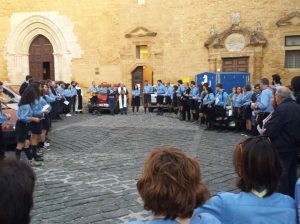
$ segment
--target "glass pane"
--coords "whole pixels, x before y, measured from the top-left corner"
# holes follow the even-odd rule
[[[300,36],[288,36],[285,38],[286,42],[286,46],[300,46]]]
[[[288,68],[300,68],[300,51],[286,51],[285,63],[285,67]]]
[[[149,46],[144,45],[140,46],[140,57],[141,59],[145,59],[148,58],[148,47]]]

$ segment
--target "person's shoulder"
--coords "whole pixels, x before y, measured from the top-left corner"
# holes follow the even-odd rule
[[[269,197],[272,197],[272,199],[277,201],[278,202],[273,204],[275,205],[275,204],[279,206],[290,207],[295,208],[296,206],[296,204],[295,200],[291,197],[290,196],[279,193],[274,193]]]
[[[201,208],[198,208],[194,210],[194,214],[192,218],[190,223],[193,224],[221,224],[220,220],[216,218],[216,217],[209,213],[204,212],[203,213]]]

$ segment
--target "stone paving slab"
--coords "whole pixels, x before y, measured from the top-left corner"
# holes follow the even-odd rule
[[[151,149],[164,146],[171,146],[180,148],[197,158],[200,163],[203,177],[212,194],[221,191],[235,191],[235,176],[232,166],[232,154],[234,146],[241,136],[237,134],[227,133],[206,132],[196,124],[180,121],[167,114],[164,117],[141,113],[137,115],[130,114],[126,116],[117,115],[113,116],[108,115],[96,116],[88,114],[78,115],[53,123],[53,129],[50,134],[51,142],[51,150],[46,152],[44,167],[35,168],[37,176],[37,184],[35,192],[35,202],[32,220],[32,224],[103,223],[122,223],[127,220],[133,220],[148,217],[150,213],[143,210],[143,206],[136,189],[136,182],[142,171],[144,160]]]

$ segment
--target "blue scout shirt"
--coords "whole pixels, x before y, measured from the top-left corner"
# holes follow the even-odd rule
[[[221,224],[221,222],[216,218],[210,214],[208,213],[200,213],[201,209],[199,208],[198,208],[194,210],[194,214],[190,221],[190,224]],[[169,220],[161,219],[153,219],[155,220],[141,221],[137,221],[125,222],[125,224],[181,224],[178,222],[179,221],[167,219]]]
[[[215,98],[217,103],[215,104],[218,106],[222,106],[227,105],[227,101],[228,95],[224,90],[220,90],[222,91],[217,92]]]
[[[242,106],[243,105],[242,100],[243,95],[241,94],[234,94],[233,99],[233,107],[238,107],[238,108]]]
[[[166,95],[168,96],[172,96],[174,91],[173,87],[171,86],[167,87],[165,88],[167,88]]]
[[[156,86],[157,94],[160,95],[164,95],[166,92],[166,87],[162,84]]]
[[[232,193],[220,193],[213,197],[203,205],[201,212],[208,213],[214,216],[221,221],[222,224],[256,224],[260,223],[273,224],[296,224],[296,219],[297,215],[296,210],[296,205],[295,200],[288,196],[278,193],[273,193],[272,195],[265,197],[259,197],[254,194],[250,192],[241,192],[236,194]]]
[[[48,103],[42,98],[38,99],[40,100],[35,100],[33,107],[33,112],[32,116],[37,117],[43,117],[42,107]]]
[[[2,110],[2,106],[0,102],[0,123],[1,125],[4,121],[4,116]]]
[[[95,87],[92,85],[88,87],[87,92],[91,92],[95,91],[96,93],[99,92],[99,87],[95,86],[97,87]]]
[[[203,105],[205,105],[212,104],[215,100],[214,94],[212,93],[208,93],[210,94],[206,94],[203,100]]]
[[[152,86],[148,84],[147,86],[144,86],[143,91],[144,95],[145,94],[151,93],[149,94],[153,93],[153,87]]]
[[[66,97],[71,97],[72,95],[71,90],[69,89],[64,89],[62,92],[62,94]]]
[[[76,95],[77,95],[77,91],[75,87],[71,86],[71,92],[73,96]]]
[[[58,94],[63,94],[64,89],[61,88],[57,88],[56,91]]]
[[[197,87],[195,85],[191,90],[190,95],[193,99],[194,98],[198,95],[199,91]]]
[[[242,100],[243,106],[249,106],[251,103],[251,101],[253,93],[252,91],[248,91],[244,94],[243,95]]]
[[[140,90],[132,90],[132,96],[140,96]]]
[[[55,96],[55,95],[51,93],[47,95],[45,95],[45,97],[47,102],[50,103],[55,102],[58,97],[59,96]]]
[[[32,115],[33,117],[33,112],[32,108],[30,104],[25,104],[27,105],[23,105],[19,106],[16,114],[18,119],[19,120],[23,122],[29,123],[31,119]]]
[[[181,92],[183,94],[185,92],[185,88],[184,85],[180,85],[178,88],[179,92]]]
[[[273,94],[272,90],[268,88],[268,89],[263,90],[257,99],[258,108],[260,112],[269,112],[269,113],[273,111],[273,108],[271,104],[271,100],[273,96]]]

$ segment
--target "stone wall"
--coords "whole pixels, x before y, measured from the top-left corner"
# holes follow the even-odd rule
[[[211,62],[215,59],[210,58],[209,49],[203,46],[210,36],[209,30],[214,24],[216,32],[220,33],[232,26],[230,15],[234,12],[239,12],[241,17],[240,26],[254,31],[258,20],[261,24],[263,34],[267,41],[265,46],[251,49],[258,57],[250,61],[252,79],[254,83],[262,76],[270,77],[274,73],[281,73],[284,83],[288,83],[293,75],[300,74],[300,70],[288,70],[284,68],[284,58],[285,52],[284,39],[286,35],[300,35],[300,17],[293,17],[290,25],[280,26],[275,25],[277,21],[290,13],[300,10],[299,0],[254,0],[250,1],[236,0],[223,1],[219,0],[180,0],[176,1],[168,0],[146,0],[144,5],[138,5],[136,0],[50,0],[42,0],[38,1],[32,0],[1,0],[0,5],[0,80],[12,81],[7,59],[8,52],[7,47],[8,39],[11,33],[11,23],[13,16],[19,13],[55,12],[67,19],[73,24],[72,30],[76,39],[78,46],[81,50],[81,56],[71,58],[71,70],[62,75],[68,80],[76,80],[86,87],[93,80],[100,82],[104,81],[111,82],[124,82],[127,86],[131,86],[131,73],[138,65],[145,65],[153,69],[154,81],[158,79],[173,82],[184,76],[190,76],[192,80],[194,75],[198,73],[217,69],[218,65]],[[150,54],[148,59],[143,60],[135,58],[135,45],[145,44],[149,46]],[[26,73],[15,64],[20,71],[16,81],[20,83],[23,79],[21,72]],[[225,48],[218,51],[213,50],[215,54],[228,53]],[[135,31],[138,26],[147,29]],[[239,56],[238,52],[230,56]],[[156,33],[155,37],[150,33]],[[258,67],[260,72],[255,71]]]

